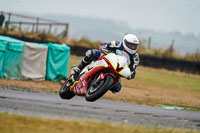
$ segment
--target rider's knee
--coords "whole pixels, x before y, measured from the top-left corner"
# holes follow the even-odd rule
[[[90,49],[92,50],[88,50],[86,53],[86,57],[87,57],[92,60],[98,59],[100,56],[100,51],[96,49]]]
[[[121,83],[119,81],[117,84],[110,89],[113,93],[116,93],[120,91],[122,87]]]

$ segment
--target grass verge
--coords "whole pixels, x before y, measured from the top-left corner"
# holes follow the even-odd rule
[[[101,122],[95,122],[79,120],[73,120],[55,119],[51,119],[35,117],[24,116],[7,114],[8,113],[0,113],[0,129],[1,133],[42,133],[46,132],[51,133],[61,133],[59,132],[66,133],[117,133],[127,133],[131,132],[138,133],[196,133],[198,132],[193,130],[173,129],[165,128],[161,127],[151,128],[143,126],[131,126],[120,124],[112,124]]]

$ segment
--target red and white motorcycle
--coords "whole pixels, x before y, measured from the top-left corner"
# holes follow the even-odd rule
[[[98,99],[103,96],[106,92],[119,82],[121,77],[128,78],[131,74],[130,68],[128,66],[129,57],[126,52],[120,50],[116,50],[116,53],[110,53],[106,55],[102,55],[99,59],[93,62],[87,66],[81,71],[79,75],[78,80],[73,83],[69,80],[69,79],[73,78],[72,75],[69,77],[61,87],[59,93],[60,97],[64,99],[70,99],[74,97],[76,95],[81,96],[85,96],[86,101],[94,101]]]

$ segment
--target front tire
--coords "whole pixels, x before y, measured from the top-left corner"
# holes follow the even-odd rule
[[[62,99],[70,99],[74,97],[76,95],[74,94],[70,91],[70,85],[68,85],[68,81],[66,81],[61,87],[59,91],[59,94]]]
[[[104,78],[106,79],[101,81],[101,82],[105,82],[100,85],[102,86],[98,86],[100,87],[94,92],[91,91],[93,85],[91,83],[90,87],[89,87],[85,97],[86,100],[91,102],[95,101],[104,95],[110,88],[113,84],[114,82],[114,78],[110,75],[108,75]]]

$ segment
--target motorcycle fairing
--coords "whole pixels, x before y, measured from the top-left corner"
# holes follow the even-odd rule
[[[117,64],[118,60],[118,56],[116,54],[112,53],[109,54],[105,56],[104,56],[110,63],[115,70],[117,69],[118,63]]]
[[[79,80],[74,83],[70,88],[70,90],[76,94],[77,95],[81,96],[85,96],[87,92],[88,84],[88,82],[89,78],[96,74],[98,72],[102,70],[107,67],[108,67],[107,63],[103,60],[99,60],[86,67],[81,73],[82,75]]]
[[[127,58],[123,57],[124,56],[117,55],[113,53],[110,53],[103,57],[93,63],[92,63],[84,68],[83,71],[81,71],[80,75],[82,75],[79,79],[79,80],[74,83],[70,88],[71,91],[75,94],[81,96],[85,96],[87,92],[89,79],[94,76],[97,72],[99,72],[104,69],[108,67],[111,67],[116,74],[118,73],[120,75],[126,78],[131,74],[130,68],[128,66],[127,62]],[[116,81],[118,82],[120,77],[115,75],[111,73],[103,73],[105,74],[101,74],[99,78],[102,80],[103,80],[105,76],[109,74],[116,78],[117,79]]]
[[[129,66],[128,68],[128,64],[126,67],[119,72],[120,75],[126,78],[128,78],[130,76],[131,72]]]
[[[116,71],[122,76],[126,78],[128,78],[130,76],[131,72],[129,67],[128,66],[127,62],[127,58],[126,58],[123,56],[117,55],[113,53],[109,54],[104,57],[107,59],[114,69]],[[117,67],[122,68],[121,70],[117,71]],[[118,64],[119,61],[119,66]]]

